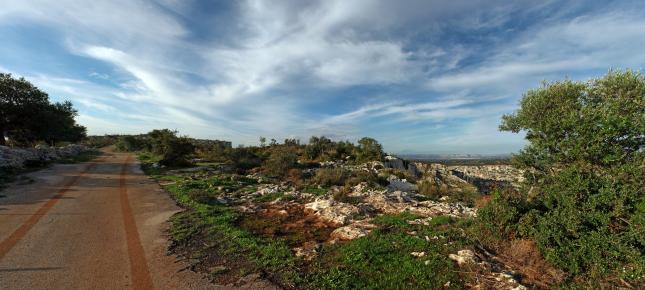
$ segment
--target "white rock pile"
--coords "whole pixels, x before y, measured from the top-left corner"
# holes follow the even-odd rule
[[[37,163],[53,161],[59,159],[77,155],[88,150],[87,146],[71,144],[63,147],[51,147],[39,145],[34,148],[12,148],[4,146],[0,146],[0,169],[21,169],[31,163]]]

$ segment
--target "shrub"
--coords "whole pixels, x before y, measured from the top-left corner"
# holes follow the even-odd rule
[[[261,157],[257,156],[256,153],[250,148],[241,147],[232,149],[228,157],[235,170],[241,173],[245,172],[247,170],[260,166],[262,163]]]
[[[426,196],[431,199],[436,200],[437,200],[448,193],[446,185],[442,186],[441,186],[435,183],[428,181],[422,181],[418,183],[417,182],[418,192],[420,194]]]
[[[284,147],[276,147],[271,153],[269,158],[264,165],[270,175],[277,177],[285,177],[288,173],[289,170],[297,166],[298,156],[288,147]]]
[[[160,162],[162,164],[172,166],[176,166],[185,165],[189,163],[188,158],[194,151],[194,147],[192,143],[185,137],[179,138],[172,138],[166,141],[167,142],[164,147],[164,151],[162,151],[162,158]]]
[[[607,283],[615,283],[617,277],[635,285],[643,285],[645,270],[645,240],[642,227],[645,214],[645,171],[642,166],[645,162],[645,104],[645,77],[632,71],[620,72],[612,71],[605,77],[585,83],[569,81],[549,83],[524,95],[520,109],[513,114],[504,116],[500,129],[515,132],[524,131],[530,144],[512,159],[516,165],[528,169],[525,191],[517,197],[496,196],[478,215],[490,233],[500,232],[508,236],[525,236],[534,239],[545,259],[594,286]]]
[[[361,162],[376,161],[382,161],[384,154],[382,147],[383,146],[377,142],[374,138],[364,137],[358,141],[358,147],[356,150],[356,155],[357,161]]]
[[[347,171],[341,168],[322,168],[317,171],[315,176],[312,178],[312,182],[318,185],[327,187],[337,185],[335,186],[340,186],[344,185],[347,179],[351,175]]]
[[[409,182],[414,183],[416,183],[417,179],[417,176],[416,176],[412,173],[406,170],[402,170],[393,168],[386,168],[381,171],[382,176],[383,175],[393,175],[400,179],[405,179]]]
[[[296,190],[302,190],[304,187],[302,170],[295,168],[291,168],[293,169],[289,169],[285,178],[285,180],[293,186],[294,186]]]
[[[364,182],[373,187],[385,186],[389,183],[386,178],[377,174],[373,172],[365,171],[356,171],[351,173],[351,177],[346,180],[345,185],[347,188],[352,187]]]
[[[119,137],[115,143],[116,148],[118,151],[129,152],[133,152],[141,150],[144,148],[144,142],[140,138],[133,136],[128,136],[123,136]]]
[[[323,136],[318,137],[313,135],[304,149],[304,156],[310,160],[328,161],[333,160],[344,160],[351,157],[355,150],[355,145],[348,141],[335,142]],[[285,144],[287,144],[287,140],[285,140]]]

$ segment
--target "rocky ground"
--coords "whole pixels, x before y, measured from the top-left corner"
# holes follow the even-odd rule
[[[520,179],[521,172],[502,166],[449,167],[439,164],[409,163],[389,156],[384,162],[373,162],[360,165],[346,165],[341,162],[322,162],[319,168],[308,169],[312,175],[321,168],[342,168],[354,171],[365,171],[387,176],[387,186],[375,186],[364,181],[351,187],[295,186],[289,182],[278,181],[259,173],[242,176],[232,173],[224,166],[208,166],[177,170],[165,170],[155,165],[149,166],[148,171],[185,206],[198,212],[203,209],[205,216],[217,214],[234,216],[229,223],[209,225],[223,231],[236,232],[234,239],[243,233],[250,233],[253,239],[277,241],[290,252],[281,254],[294,257],[295,269],[250,267],[248,261],[235,254],[221,254],[227,251],[242,251],[248,240],[239,249],[219,249],[219,254],[205,254],[195,259],[195,269],[209,273],[215,282],[234,285],[241,276],[236,272],[256,271],[287,288],[299,288],[311,282],[283,278],[303,269],[310,277],[321,271],[314,269],[329,260],[329,252],[341,252],[360,244],[363,239],[389,239],[400,234],[402,239],[412,238],[410,250],[395,249],[406,252],[408,262],[430,265],[438,261],[452,263],[453,271],[440,279],[444,288],[464,287],[475,288],[523,289],[513,270],[493,260],[469,243],[457,225],[477,215],[477,209],[474,202],[468,203],[453,198],[453,194],[480,190],[472,180],[495,180],[512,185]],[[431,197],[422,193],[419,187],[425,182],[443,190],[437,191],[445,195]],[[179,238],[174,250],[189,256],[195,248]],[[404,171],[415,180],[408,180],[391,173],[394,168],[397,173]],[[207,237],[201,236],[202,244],[210,244]],[[187,230],[185,224],[180,226],[182,231]],[[271,265],[271,260],[261,262]],[[453,273],[462,278],[454,279]],[[222,255],[232,258],[222,259]],[[315,281],[317,287],[323,285]]]
[[[19,169],[58,160],[78,155],[88,150],[88,148],[82,145],[71,144],[63,147],[51,147],[43,145],[36,146],[35,148],[12,148],[5,146],[0,146],[0,169],[10,170]]]

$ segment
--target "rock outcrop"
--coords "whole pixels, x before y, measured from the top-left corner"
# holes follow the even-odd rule
[[[423,175],[425,181],[437,186],[437,188],[444,188],[450,191],[465,191],[476,190],[482,193],[488,193],[494,189],[512,187],[518,188],[523,179],[523,171],[515,168],[509,165],[484,165],[462,166],[448,166],[434,163],[430,164],[424,163],[416,163],[417,167]]]
[[[403,171],[408,171],[411,175],[416,176],[420,176],[421,174],[416,164],[399,158],[394,156],[388,156],[390,155],[386,156],[385,156],[384,160],[383,165],[386,168],[391,168]]]

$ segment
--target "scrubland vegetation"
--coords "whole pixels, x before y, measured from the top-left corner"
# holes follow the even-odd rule
[[[172,217],[172,251],[194,262],[192,267],[219,283],[230,284],[250,273],[258,273],[284,288],[325,289],[421,289],[523,286],[539,288],[644,288],[645,280],[645,77],[634,71],[611,71],[604,77],[586,82],[565,80],[545,84],[525,93],[517,111],[502,118],[500,130],[526,134],[528,145],[512,158],[511,163],[525,175],[519,183],[484,193],[447,167],[419,164],[410,168],[410,162],[393,163],[376,140],[365,137],[355,143],[314,136],[305,144],[292,138],[280,142],[260,137],[258,146],[232,147],[229,142],[191,139],[164,128],[140,135],[86,137],[82,143],[95,148],[113,145],[120,151],[137,153],[145,170],[187,210]],[[75,111],[70,102],[50,104],[47,95],[26,81],[0,73],[0,130],[12,144],[56,143],[81,140],[86,130],[74,122]],[[65,160],[72,163],[94,157],[92,152]]]
[[[490,204],[479,212],[479,218],[482,230],[486,236],[508,241],[527,239],[534,241],[546,261],[565,271],[565,282],[585,287],[643,287],[645,271],[645,232],[643,228],[645,216],[645,79],[640,73],[627,72],[611,72],[603,78],[586,82],[563,81],[545,84],[540,88],[526,92],[518,111],[504,117],[500,129],[515,132],[525,131],[529,145],[512,159],[517,167],[527,169],[525,186],[517,193],[497,193]],[[485,239],[484,243],[493,249],[504,245],[495,240]]]
[[[525,178],[519,187],[495,191],[489,196],[469,189],[459,190],[405,170],[381,168],[375,171],[351,170],[352,166],[383,160],[383,150],[376,140],[364,137],[356,144],[332,141],[324,137],[312,137],[306,145],[294,140],[266,143],[266,138],[260,138],[260,146],[197,148],[188,139],[168,130],[156,130],[143,136],[123,136],[116,141],[119,150],[140,151],[145,170],[158,180],[187,210],[173,218],[172,236],[176,252],[201,261],[194,266],[220,283],[229,283],[246,274],[257,272],[286,288],[384,288],[455,288],[498,285],[482,281],[482,259],[511,271],[518,282],[530,287],[545,288],[639,288],[645,285],[645,234],[642,229],[645,213],[645,157],[645,78],[637,72],[617,70],[600,79],[587,82],[564,81],[549,83],[526,93],[517,112],[503,117],[500,130],[525,133],[530,145],[512,157],[513,165],[523,170]],[[289,229],[283,226],[307,215],[299,205],[327,195],[341,203],[356,204],[352,192],[359,184],[374,191],[386,187],[392,176],[416,185],[417,199],[437,200],[441,198],[479,208],[476,218],[436,216],[427,223],[416,223],[419,217],[410,212],[379,214],[368,220],[376,227],[366,235],[352,240],[325,243],[333,229],[323,223]],[[242,197],[272,183],[303,192],[299,196],[280,190],[252,197],[250,201],[264,209],[250,213],[239,209],[247,201],[220,199],[218,193],[227,192]],[[458,265],[446,257],[461,249],[473,249],[480,264]],[[307,259],[295,255],[293,249],[306,241],[319,241],[316,257]],[[207,167],[187,172],[173,170],[191,162]],[[286,216],[272,215],[272,208],[281,204]]]

